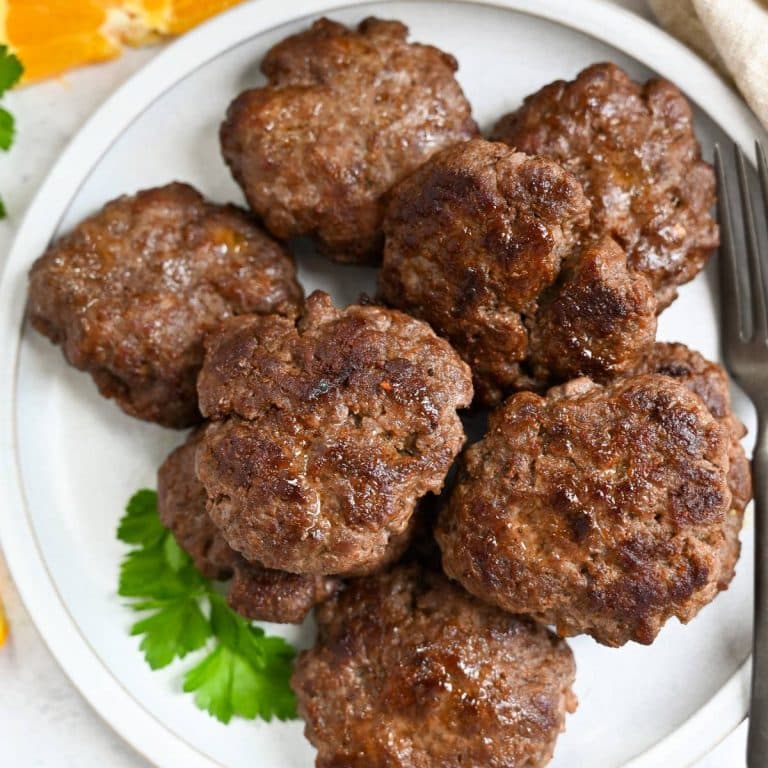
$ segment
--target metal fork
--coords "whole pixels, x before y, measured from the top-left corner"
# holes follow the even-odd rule
[[[745,157],[739,147],[735,146],[735,163],[739,189],[744,248],[737,247],[724,163],[720,147],[715,146],[715,163],[718,191],[718,216],[721,229],[721,244],[719,256],[719,273],[723,355],[727,368],[752,401],[757,411],[758,427],[752,465],[755,500],[754,513],[755,537],[754,616],[751,697],[746,764],[751,768],[766,768],[768,764],[768,519],[768,363],[768,253],[761,253],[757,221],[768,233],[768,164],[762,145],[757,140],[756,147],[763,210],[759,217],[753,206]]]

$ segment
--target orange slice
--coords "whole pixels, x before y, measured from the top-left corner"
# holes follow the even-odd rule
[[[180,34],[213,15],[242,0],[110,0],[0,0],[0,38],[21,60],[25,68],[23,82],[27,83],[60,74],[74,67],[110,59],[119,55],[122,45],[145,45],[165,36]]]
[[[4,645],[8,635],[8,624],[3,604],[0,598],[0,648]]]
[[[116,41],[102,31],[106,23],[108,10],[104,3],[94,0],[76,3],[66,0],[8,0],[4,2],[0,1],[3,25],[1,35],[3,40],[22,61],[25,68],[23,81],[28,82],[52,76],[76,66],[112,58],[119,54],[119,46]]]
[[[127,0],[122,4],[128,11],[140,18],[146,27],[161,35],[177,35],[185,32],[210,17],[225,10],[242,0]]]

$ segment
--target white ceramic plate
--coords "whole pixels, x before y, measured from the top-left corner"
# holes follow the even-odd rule
[[[302,723],[270,724],[236,721],[225,727],[196,709],[190,697],[180,693],[180,677],[189,664],[180,662],[161,673],[149,671],[127,631],[133,617],[115,595],[117,568],[123,551],[113,534],[126,499],[140,486],[154,486],[156,466],[182,436],[129,418],[97,394],[89,378],[65,365],[59,350],[23,327],[27,267],[53,237],[116,195],[178,178],[193,183],[217,201],[242,199],[218,156],[217,128],[229,100],[246,87],[261,82],[257,64],[269,46],[323,12],[350,23],[372,14],[401,19],[411,27],[412,39],[433,43],[458,56],[459,77],[482,125],[486,127],[528,93],[554,78],[569,77],[593,61],[611,59],[643,79],[655,71],[676,81],[698,105],[698,131],[709,156],[713,140],[738,139],[746,148],[759,130],[749,112],[705,64],[654,27],[613,6],[592,0],[499,0],[485,3],[461,2],[336,3],[328,0],[262,0],[241,6],[188,35],[152,61],[105,104],[66,150],[31,206],[8,261],[0,298],[0,420],[3,500],[0,506],[0,533],[11,568],[29,610],[61,665],[100,714],[141,752],[158,765],[191,768],[216,765],[297,768],[312,765],[312,751],[302,738]],[[575,638],[580,705],[558,745],[553,767],[674,767],[692,764],[732,730],[745,714],[750,623],[751,535],[748,525],[743,536],[745,551],[733,586],[686,628],[672,621],[652,647],[603,648],[587,638]],[[661,318],[660,337],[687,342],[709,356],[717,357],[716,314],[708,275],[700,275]],[[332,267],[312,254],[301,254],[301,276],[306,288],[326,287],[341,303],[374,286],[372,269]],[[303,645],[312,628],[270,628]],[[742,418],[752,422],[739,399]]]

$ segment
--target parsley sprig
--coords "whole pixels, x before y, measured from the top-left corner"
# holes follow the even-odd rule
[[[7,45],[0,45],[0,97],[20,80],[24,70],[23,66],[17,56],[9,51]],[[8,151],[12,145],[15,137],[15,121],[13,116],[6,108],[0,107],[0,150]],[[0,219],[5,218],[6,209],[0,197]]]
[[[118,539],[133,547],[121,563],[118,594],[129,599],[132,609],[149,613],[133,625],[130,634],[143,636],[140,645],[149,667],[158,669],[205,647],[207,653],[184,675],[183,690],[193,694],[196,705],[226,724],[233,717],[289,720],[296,717],[295,699],[289,684],[295,650],[282,638],[269,636],[233,611],[212,583],[196,570],[190,557],[179,547],[174,538],[161,524],[157,512],[157,494],[145,489],[137,492],[129,501],[117,532]]]

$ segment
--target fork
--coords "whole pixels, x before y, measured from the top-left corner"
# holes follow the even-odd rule
[[[723,158],[719,145],[715,147],[715,163],[718,192],[718,215],[721,231],[719,274],[723,356],[727,368],[754,404],[758,418],[757,436],[752,462],[754,492],[755,558],[752,675],[747,750],[747,768],[766,768],[768,764],[768,519],[768,358],[768,253],[761,253],[756,212],[753,206],[744,153],[735,145],[735,161],[741,207],[744,248],[737,248],[734,236],[735,232]],[[763,211],[758,220],[768,234],[768,164],[762,145],[757,140],[756,149]],[[741,278],[748,275],[748,283]]]

